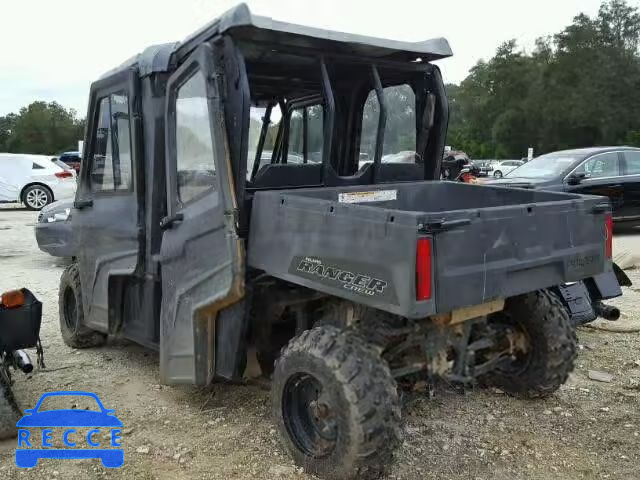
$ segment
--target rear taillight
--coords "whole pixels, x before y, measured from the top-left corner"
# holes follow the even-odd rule
[[[73,177],[73,173],[65,170],[66,171],[57,172],[53,174],[58,178],[69,178]]]
[[[605,218],[605,255],[607,259],[612,259],[613,241],[613,220],[611,215],[607,215]]]
[[[417,243],[416,258],[416,300],[421,301],[430,299],[432,295],[432,242],[430,238],[420,238]]]

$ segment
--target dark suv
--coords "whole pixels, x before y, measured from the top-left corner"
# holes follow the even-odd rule
[[[554,152],[536,158],[508,174],[503,179],[489,182],[493,184],[502,184],[514,187],[535,188],[556,191],[607,196],[611,200],[614,221],[618,224],[622,222],[640,224],[640,148],[626,147],[596,147]]]

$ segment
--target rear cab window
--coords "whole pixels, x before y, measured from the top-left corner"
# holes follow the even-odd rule
[[[267,118],[268,107],[262,106],[251,106],[250,111],[250,118],[248,148],[247,169],[247,180],[251,180],[253,171],[255,165],[256,171],[261,167],[271,162],[276,140],[282,117],[282,113],[278,104],[272,105]],[[263,146],[256,164],[256,157],[263,128],[265,129],[265,136]]]
[[[273,105],[267,119],[267,107],[260,107],[252,106],[250,112],[249,147],[247,163],[247,179],[251,180],[255,169],[256,176],[264,166],[271,163],[280,164],[318,164],[322,162],[324,108],[322,104],[316,104],[293,107],[283,116],[279,105]],[[255,158],[263,128],[266,128],[264,142],[260,157],[256,166]],[[282,148],[278,150],[277,157],[274,158],[274,152],[278,138],[278,130],[283,127],[282,135],[287,137],[281,140]]]
[[[381,163],[421,163],[416,156],[416,133],[415,94],[411,86],[404,84],[395,86],[390,86],[383,89],[385,102],[387,107],[387,115]],[[380,106],[375,90],[370,90],[364,105],[362,120],[358,168],[361,169],[374,160],[376,145],[376,136],[379,122]]]
[[[322,104],[315,104],[317,105],[305,106],[292,109],[289,119],[289,131],[286,163],[320,163],[322,159],[323,131],[323,117],[324,113]]]

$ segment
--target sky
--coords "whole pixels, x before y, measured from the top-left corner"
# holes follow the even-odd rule
[[[66,107],[75,109],[80,117],[85,117],[90,84],[104,73],[152,44],[178,41],[239,2],[228,0],[112,0],[100,2],[95,0],[0,0],[0,115],[15,112],[35,100],[56,101]],[[525,48],[531,49],[536,38],[560,32],[580,11],[595,16],[601,0],[395,0],[387,2],[366,0],[247,0],[252,12],[280,20],[346,32],[407,41],[417,41],[435,37],[448,38],[455,56],[439,62],[446,82],[460,83],[478,60],[491,58],[502,41],[514,38]],[[640,0],[628,0],[634,6],[640,6]]]

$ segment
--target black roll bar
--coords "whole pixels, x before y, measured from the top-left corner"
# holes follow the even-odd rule
[[[325,111],[324,115],[323,136],[322,169],[322,183],[325,184],[327,179],[330,166],[331,150],[335,117],[335,103],[330,81],[325,62],[323,56],[320,59],[320,65],[322,81],[322,89],[324,101],[324,107]]]
[[[268,130],[270,124],[270,120],[271,112],[273,107],[273,103],[269,103],[262,118],[263,122],[256,150],[254,162],[252,168],[251,177],[252,181],[255,177],[259,168],[265,141]]]
[[[286,127],[286,119],[287,105],[283,98],[278,101],[282,117],[280,129],[278,128],[274,145],[274,148],[270,162],[271,163],[278,163],[277,161],[281,153],[286,136],[284,135]]]
[[[449,107],[446,92],[440,71],[438,67],[434,66],[431,74],[432,78],[432,86],[436,101],[435,106],[435,116],[438,122],[438,126],[432,139],[430,139],[427,149],[427,158],[425,158],[425,179],[436,180],[440,178],[440,173],[447,131],[449,119]],[[431,161],[432,168],[430,172],[427,168],[427,160]]]
[[[371,69],[373,84],[379,105],[379,116],[376,137],[376,143],[373,166],[373,182],[374,184],[378,183],[378,179],[384,143],[384,138],[387,116],[387,107],[384,92],[377,68],[375,65],[371,65]]]

